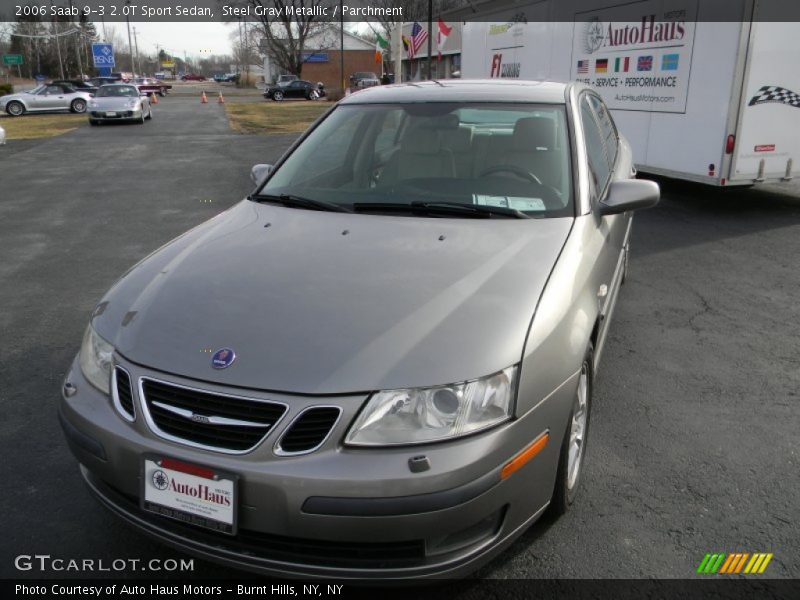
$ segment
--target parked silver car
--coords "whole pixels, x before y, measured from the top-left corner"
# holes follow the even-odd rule
[[[114,513],[163,542],[233,566],[284,576],[339,578],[417,578],[464,575],[504,549],[548,508],[563,514],[575,500],[583,470],[593,385],[620,286],[626,276],[633,209],[654,206],[660,194],[656,183],[634,179],[631,151],[597,93],[581,84],[453,80],[371,88],[342,100],[274,166],[255,166],[256,191],[242,202],[164,246],[128,271],[95,307],[79,353],[66,376],[58,413],[69,444],[93,493]]]
[[[0,97],[0,110],[4,111],[11,116],[19,116],[29,112],[41,112],[68,111],[76,113],[84,113],[92,96],[87,92],[78,91],[66,84],[43,84],[22,93],[11,94]]]
[[[152,119],[152,108],[148,97],[141,95],[136,85],[130,84],[109,84],[100,87],[94,97],[89,103],[89,124],[96,125],[111,121],[134,121],[142,124],[147,120]]]

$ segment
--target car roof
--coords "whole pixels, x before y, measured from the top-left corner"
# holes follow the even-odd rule
[[[494,79],[472,80],[453,79],[412,82],[366,88],[352,94],[340,102],[343,104],[438,102],[527,102],[564,104],[568,84],[560,82],[519,80],[515,79]]]

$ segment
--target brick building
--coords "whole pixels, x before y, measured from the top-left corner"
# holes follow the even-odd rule
[[[309,36],[306,41],[306,49],[303,54],[304,63],[302,69],[301,78],[307,80],[315,82],[321,82],[330,90],[338,89],[342,87],[340,67],[340,60],[342,53],[340,39],[340,31],[337,26],[333,25],[317,35]],[[345,30],[344,37],[344,71],[345,85],[350,75],[358,71],[366,71],[375,72],[379,77],[381,65],[375,62],[375,45]],[[271,72],[270,80],[273,80],[280,74],[274,62],[268,63],[268,58],[265,62],[265,71]],[[268,64],[272,64],[271,71]]]

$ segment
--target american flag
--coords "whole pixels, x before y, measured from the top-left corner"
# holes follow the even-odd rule
[[[427,39],[428,37],[428,33],[418,22],[414,22],[411,31],[410,44],[407,49],[408,58],[413,60],[420,48]]]
[[[588,60],[581,60],[577,61],[577,73],[580,74],[588,74],[588,70],[589,62]]]

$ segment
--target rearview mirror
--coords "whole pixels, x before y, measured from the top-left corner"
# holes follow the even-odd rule
[[[633,210],[654,207],[660,199],[660,188],[653,180],[625,179],[611,182],[605,199],[599,203],[600,212],[602,216],[622,213]]]
[[[270,173],[274,165],[268,164],[257,164],[252,167],[251,172],[251,179],[256,186],[257,186],[264,182]]]

